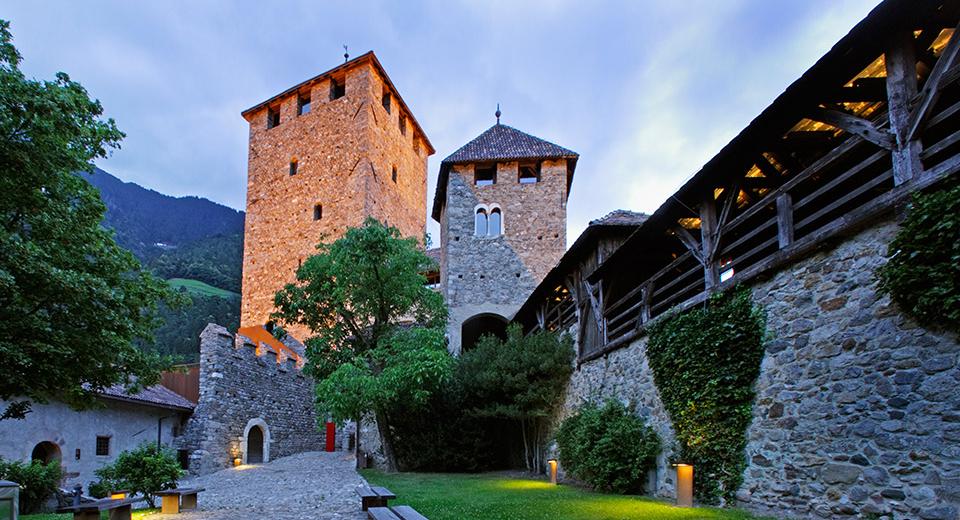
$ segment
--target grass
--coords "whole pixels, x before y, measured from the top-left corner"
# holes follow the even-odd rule
[[[198,280],[178,278],[173,278],[168,280],[169,285],[175,289],[183,288],[192,293],[207,296],[216,296],[222,298],[231,298],[240,297],[237,293],[209,285]]]
[[[42,513],[44,514],[22,515],[18,516],[20,520],[71,520],[74,516],[70,513],[57,514],[55,513]],[[155,513],[159,513],[159,508],[151,508],[149,509],[134,510],[132,513],[132,519],[137,520],[145,518]],[[109,520],[108,510],[101,513],[101,520]]]
[[[386,474],[376,470],[361,470],[362,474],[371,484],[386,487],[397,495],[396,505],[409,505],[432,520],[461,520],[467,518],[515,520],[663,520],[684,519],[749,520],[758,518],[739,510],[708,508],[678,508],[666,502],[638,496],[610,495],[592,492],[569,485],[554,486],[545,480],[492,474],[441,474],[407,473]]]

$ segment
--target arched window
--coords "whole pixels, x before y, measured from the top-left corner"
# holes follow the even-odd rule
[[[500,208],[495,208],[491,210],[489,217],[488,230],[488,235],[493,237],[501,235],[502,231],[502,214]]]
[[[476,211],[475,220],[475,236],[485,236],[487,233],[488,224],[487,226],[487,215],[486,210],[482,208],[478,208]]]

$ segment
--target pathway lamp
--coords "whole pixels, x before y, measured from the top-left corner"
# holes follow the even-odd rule
[[[682,507],[693,507],[693,465],[684,463],[672,464],[676,469],[677,476],[676,495],[676,505]]]
[[[17,520],[18,516],[19,494],[19,484],[10,481],[0,480],[0,520]]]
[[[550,478],[550,483],[556,486],[557,482],[558,462],[556,459],[549,459],[547,462],[549,470]]]

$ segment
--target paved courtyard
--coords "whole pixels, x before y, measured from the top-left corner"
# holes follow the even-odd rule
[[[200,477],[181,480],[180,487],[203,487],[207,490],[199,494],[199,510],[175,516],[150,515],[150,519],[229,520],[261,519],[294,520],[320,519],[359,520],[366,518],[360,509],[360,501],[354,490],[365,481],[355,472],[353,456],[344,452],[327,453],[321,452],[308,452],[278,459],[266,464],[228,469]]]

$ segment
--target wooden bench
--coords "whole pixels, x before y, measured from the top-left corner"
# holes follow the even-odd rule
[[[403,505],[390,508],[386,507],[373,507],[368,510],[368,516],[369,520],[429,520],[410,506]]]
[[[108,498],[73,506],[62,507],[57,509],[57,513],[73,513],[74,520],[100,520],[100,515],[101,511],[109,511],[109,520],[131,520],[132,504],[138,502],[140,499],[129,499],[121,500]]]
[[[357,489],[357,493],[361,498],[362,511],[366,511],[371,507],[388,507],[388,500],[396,499],[396,495],[390,491],[383,487],[371,487],[363,486]]]
[[[197,494],[205,490],[205,488],[177,488],[157,492],[156,495],[162,497],[161,514],[177,514],[184,510],[197,509]]]

